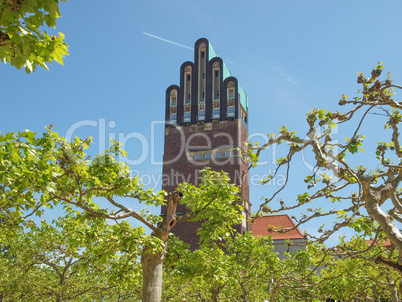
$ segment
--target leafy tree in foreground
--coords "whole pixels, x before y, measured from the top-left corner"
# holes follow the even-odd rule
[[[56,205],[68,205],[85,212],[89,219],[109,220],[118,224],[128,219],[136,219],[152,230],[151,235],[143,234],[137,239],[141,252],[142,275],[143,279],[142,302],[160,301],[162,293],[162,273],[169,233],[176,223],[185,220],[197,220],[202,219],[203,223],[200,233],[202,242],[205,246],[217,240],[224,240],[233,234],[232,226],[241,223],[241,209],[237,202],[238,188],[231,184],[227,175],[205,170],[199,188],[186,183],[181,186],[182,192],[170,192],[166,198],[167,208],[166,214],[163,218],[147,213],[145,208],[142,214],[130,208],[142,204],[160,206],[165,203],[165,192],[154,192],[141,186],[139,178],[130,178],[128,166],[115,160],[118,156],[126,154],[119,147],[119,143],[114,143],[110,149],[90,160],[83,150],[89,147],[90,139],[83,140],[75,138],[73,142],[68,143],[50,128],[43,136],[36,138],[34,133],[28,131],[16,134],[10,133],[0,136],[0,218],[3,222],[0,226],[0,239],[10,237],[16,227],[26,226],[29,217],[35,214],[40,217],[45,208],[52,208]],[[189,217],[176,217],[176,207],[182,199],[192,211]],[[103,207],[99,206],[101,201],[107,204]]]
[[[360,95],[350,100],[344,95],[338,105],[352,105],[351,110],[343,112],[314,109],[307,114],[307,134],[300,136],[283,126],[278,135],[270,134],[267,144],[257,146],[250,143],[249,156],[252,166],[256,165],[262,152],[269,147],[283,142],[287,143],[287,154],[278,160],[276,170],[262,183],[267,183],[283,170],[286,177],[285,183],[259,206],[259,212],[272,213],[299,208],[306,211],[299,219],[296,227],[316,217],[332,217],[337,220],[328,227],[321,227],[319,236],[309,235],[311,239],[322,242],[341,228],[350,227],[366,236],[378,232],[384,233],[386,238],[400,251],[396,261],[379,255],[375,261],[395,270],[402,276],[402,233],[394,222],[402,222],[402,196],[400,191],[402,176],[402,152],[400,141],[399,125],[402,120],[402,103],[394,100],[395,88],[401,89],[402,87],[394,84],[389,75],[380,81],[383,66],[380,62],[373,70],[369,78],[359,73],[357,82],[362,85],[359,91]],[[296,155],[311,153],[312,157],[307,157],[314,162],[313,167],[304,180],[307,184],[307,192],[298,195],[294,202],[279,200],[278,204],[274,203],[274,199],[278,198],[289,184],[292,171],[291,167],[296,160]],[[374,140],[378,141],[374,147],[366,149],[369,153],[363,153],[363,134],[368,135]],[[340,138],[333,134],[333,129],[344,124],[343,129],[349,133],[348,137]],[[376,123],[377,131],[363,131],[369,118],[371,124]],[[333,203],[334,208],[326,210],[321,207],[325,200]],[[316,203],[316,208],[307,208],[309,203]],[[367,160],[367,155],[372,155],[371,159]]]
[[[59,0],[4,0],[0,0],[0,60],[5,63],[9,62],[18,69],[24,67],[26,72],[29,73],[36,70],[38,66],[48,69],[46,63],[55,61],[63,65],[63,57],[68,54],[67,45],[64,41],[64,36],[61,32],[58,36],[50,35],[40,28],[45,26],[55,28],[57,19],[61,16],[59,10]],[[67,0],[60,0],[62,2]]]
[[[278,266],[278,259],[271,242],[262,237],[256,239],[249,232],[242,235],[238,233],[232,238],[219,245],[211,246],[202,246],[198,249],[193,251],[183,248],[179,248],[178,244],[170,245],[171,253],[167,256],[166,271],[167,275],[164,294],[164,301],[176,301],[183,299],[190,301],[258,301],[267,296],[268,284],[274,271]]]
[[[322,281],[318,273],[318,267],[325,265],[325,258],[330,256],[322,254],[320,246],[311,245],[305,250],[300,250],[296,253],[287,253],[285,259],[280,260],[274,251],[272,241],[262,236],[256,238],[249,232],[243,235],[237,234],[231,239],[224,242],[224,249],[217,246],[202,247],[196,251],[180,248],[178,244],[170,245],[171,251],[166,260],[166,278],[164,296],[164,301],[176,301],[185,300],[189,302],[204,301],[239,301],[243,302],[266,301],[324,301],[331,293],[318,290]],[[327,279],[333,278],[334,274],[327,274]]]
[[[9,246],[6,254],[0,254],[0,295],[1,301],[64,301],[68,300],[83,301],[100,301],[106,299],[110,301],[123,301],[123,297],[129,297],[128,301],[133,301],[141,295],[141,275],[140,256],[138,238],[143,237],[144,230],[131,228],[127,223],[108,225],[105,220],[94,219],[90,220],[77,213],[73,214],[72,210],[68,209],[69,213],[65,216],[54,221],[55,226],[50,225],[43,220],[38,227],[30,220],[27,230],[17,230],[0,244]]]
[[[227,240],[224,244],[224,250],[216,246],[203,247],[193,252],[177,243],[169,245],[169,251],[165,267],[165,277],[163,301],[186,301],[190,302],[207,301],[236,301],[241,302],[268,301],[272,302],[303,301],[326,301],[330,299],[337,301],[387,301],[398,302],[399,298],[396,290],[399,277],[397,273],[390,269],[375,263],[375,259],[379,254],[394,260],[395,252],[386,248],[380,243],[369,247],[363,238],[356,238],[351,241],[341,241],[345,252],[340,259],[341,252],[328,251],[322,244],[317,243],[308,245],[305,250],[299,250],[293,253],[285,253],[286,257],[280,260],[274,251],[272,243],[269,239],[262,237],[253,237],[249,232],[243,235],[237,233],[233,239]]]
[[[388,248],[383,244],[383,240],[378,240],[376,244],[369,245],[363,238],[357,237],[348,242],[341,240],[342,251],[324,251],[325,257],[325,266],[320,272],[320,282],[316,288],[328,298],[338,301],[374,301],[386,301],[399,302],[399,296],[397,290],[398,286],[399,274],[393,270],[379,264],[374,263],[379,254],[383,257],[395,260],[397,254],[394,248]]]

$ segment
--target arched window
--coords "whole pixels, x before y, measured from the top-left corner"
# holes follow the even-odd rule
[[[178,90],[174,89],[170,92],[170,106],[177,106],[177,91]]]

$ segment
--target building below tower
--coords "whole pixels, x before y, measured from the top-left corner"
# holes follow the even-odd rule
[[[292,219],[286,214],[279,212],[278,213],[257,217],[250,228],[253,236],[261,236],[270,237],[274,246],[274,251],[278,253],[279,259],[285,259],[285,252],[296,252],[299,250],[304,249],[308,241],[303,233],[296,225]],[[276,231],[276,230],[289,229],[287,232]]]

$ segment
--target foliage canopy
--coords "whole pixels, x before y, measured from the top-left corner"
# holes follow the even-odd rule
[[[47,63],[54,61],[63,65],[63,57],[68,54],[67,45],[64,41],[64,34],[59,33],[58,36],[49,34],[43,29],[44,27],[55,28],[56,24],[57,18],[61,17],[59,10],[59,0],[2,0],[0,3],[0,58],[4,63],[8,62],[19,70],[22,66],[28,74],[29,73],[36,70],[38,66],[48,69]]]

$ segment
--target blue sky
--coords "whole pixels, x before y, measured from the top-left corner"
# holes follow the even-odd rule
[[[146,156],[142,164],[131,167],[152,184],[161,172],[161,166],[151,163],[162,159],[163,129],[161,125],[156,125],[153,132],[151,124],[164,118],[164,97],[167,86],[179,83],[179,68],[184,61],[193,60],[193,53],[190,49],[198,38],[205,37],[211,42],[215,50],[226,62],[229,69],[239,80],[249,99],[249,113],[250,133],[263,133],[274,132],[283,125],[306,133],[305,113],[313,107],[335,109],[342,93],[353,96],[357,92],[356,72],[369,73],[377,61],[383,61],[387,71],[391,72],[396,83],[402,83],[402,34],[401,1],[271,1],[193,1],[189,0],[109,1],[86,0],[63,3],[60,7],[62,16],[59,20],[56,31],[65,33],[70,53],[63,66],[56,64],[50,66],[50,71],[40,70],[29,75],[8,65],[0,64],[1,93],[1,107],[0,132],[28,130],[42,133],[45,125],[54,124],[54,130],[65,136],[74,125],[82,125],[73,133],[81,137],[94,136],[94,152],[101,150],[110,136],[126,138],[129,157],[133,160]],[[251,190],[251,202],[257,205],[261,196],[270,192],[255,185]],[[149,35],[178,43],[172,44]],[[151,154],[151,140],[156,151]],[[143,152],[147,144],[150,151]],[[105,139],[98,133],[106,133]],[[100,128],[104,122],[105,132]]]

